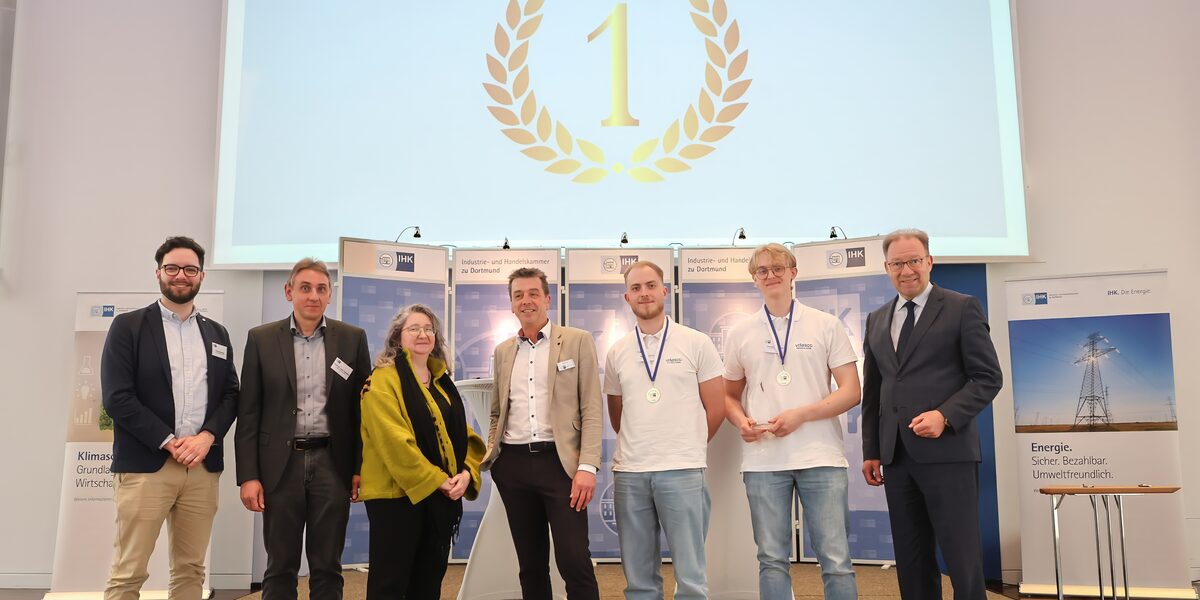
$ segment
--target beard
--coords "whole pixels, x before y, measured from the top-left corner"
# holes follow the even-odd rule
[[[656,318],[664,312],[665,304],[660,303],[656,304],[643,305],[641,304],[635,305],[634,310],[635,315],[642,319],[646,319],[647,320]]]
[[[200,282],[192,283],[190,288],[184,291],[177,291],[171,284],[160,279],[159,281],[161,294],[172,302],[178,304],[185,304],[193,300],[200,290]]]

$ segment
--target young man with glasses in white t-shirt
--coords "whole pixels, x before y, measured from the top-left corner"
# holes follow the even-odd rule
[[[839,416],[860,402],[857,356],[842,323],[833,315],[802,305],[791,298],[797,270],[795,257],[786,247],[773,243],[756,248],[747,266],[764,301],[763,310],[735,327],[728,335],[724,370],[726,415],[744,439],[742,470],[751,512],[754,539],[758,547],[760,598],[792,598],[790,563],[793,534],[791,511],[793,495],[798,496],[803,509],[804,525],[821,566],[826,600],[853,600],[858,594],[848,546],[848,475]],[[838,388],[831,391],[831,376]]]

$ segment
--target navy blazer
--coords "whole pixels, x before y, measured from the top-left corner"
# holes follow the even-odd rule
[[[101,383],[104,408],[113,420],[114,432],[112,472],[157,472],[170,457],[169,452],[158,447],[175,429],[175,412],[171,373],[159,301],[147,307],[115,317],[107,335],[101,359]],[[209,431],[217,439],[203,462],[209,472],[223,471],[222,441],[235,418],[239,384],[233,361],[233,351],[227,330],[220,324],[202,315],[196,315],[207,355],[208,400],[202,431]],[[226,357],[222,359],[212,355],[213,342],[226,346]]]
[[[885,465],[892,463],[897,436],[902,436],[906,451],[917,463],[978,462],[981,458],[975,416],[993,400],[1002,387],[1002,375],[981,303],[976,298],[934,286],[905,347],[903,356],[896,356],[890,330],[897,300],[884,304],[868,316],[864,340],[864,380],[862,400],[862,435],[864,460],[879,460]],[[950,424],[939,438],[923,438],[914,434],[907,426],[920,413],[939,409]]]

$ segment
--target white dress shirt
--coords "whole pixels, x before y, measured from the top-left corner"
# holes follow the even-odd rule
[[[549,363],[551,323],[547,321],[546,325],[535,335],[536,339],[518,338],[518,348],[510,378],[509,406],[502,441],[508,444],[527,444],[535,442],[554,441],[553,429],[550,420],[550,403],[548,373]]]
[[[203,425],[206,414],[208,394],[207,373],[207,350],[199,328],[198,312],[195,308],[186,319],[181,319],[173,312],[164,306],[160,300],[159,304],[170,366],[175,415],[174,433],[163,440],[160,448],[173,437],[185,437],[198,434]]]
[[[903,323],[907,316],[907,310],[904,306],[906,301],[903,297],[898,295],[897,299],[894,305],[894,312],[890,331],[894,349],[897,348],[899,336]],[[926,305],[933,286],[933,283],[928,283],[922,292],[912,299],[915,305],[914,312],[914,324],[919,321],[924,308]]]

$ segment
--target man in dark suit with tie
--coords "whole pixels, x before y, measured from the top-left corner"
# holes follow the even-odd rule
[[[978,509],[978,467],[981,457],[975,416],[991,402],[1002,386],[1002,376],[980,300],[932,285],[929,280],[933,263],[926,232],[914,229],[895,231],[884,238],[885,266],[899,297],[868,315],[864,344],[863,429],[863,473],[868,485],[885,485],[901,595],[906,600],[940,600],[942,587],[934,548],[941,547],[956,600],[982,600],[986,597]]]
[[[218,501],[217,483],[223,467],[222,440],[235,418],[238,387],[229,335],[224,327],[199,313],[193,302],[204,278],[204,249],[189,237],[170,237],[155,251],[156,274],[162,297],[150,306],[117,316],[111,325],[104,346],[101,363],[103,405],[114,425],[113,455],[114,493],[117,527],[114,556],[104,596],[106,600],[136,600],[148,575],[147,566],[164,521],[168,523],[171,571],[169,590],[170,598],[200,600],[205,573],[205,558]]]
[[[357,500],[361,448],[360,427],[360,393],[372,367],[364,330],[323,316],[332,296],[329,270],[323,262],[306,257],[294,265],[283,291],[293,306],[292,316],[250,330],[242,369],[242,393],[238,405],[239,421],[235,436],[237,472],[241,500],[248,510],[263,513],[264,537],[268,560],[262,584],[264,600],[296,599],[302,541],[306,549],[310,570],[310,595],[317,600],[342,598],[341,562],[350,503]]]

